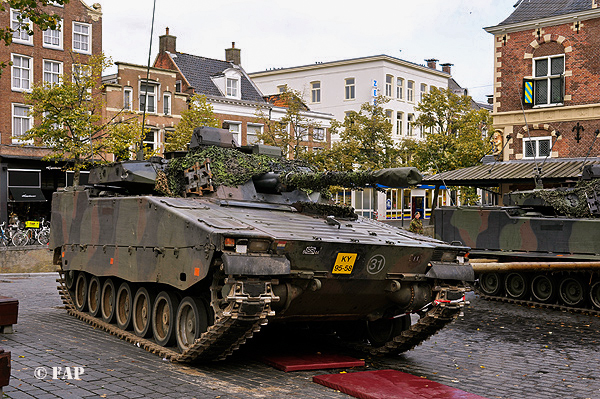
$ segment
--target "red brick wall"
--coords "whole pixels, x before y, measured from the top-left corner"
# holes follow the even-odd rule
[[[9,46],[0,45],[0,61],[11,61],[11,54],[17,54],[33,57],[33,75],[32,84],[43,82],[43,59],[63,62],[63,73],[70,75],[74,58],[81,57],[81,61],[85,62],[90,56],[72,52],[72,22],[76,21],[91,24],[92,28],[91,39],[91,49],[93,54],[98,54],[102,52],[102,17],[97,18],[98,13],[87,7],[79,0],[72,0],[63,7],[47,6],[47,10],[60,16],[63,20],[63,50],[52,49],[43,47],[43,32],[38,28],[34,26],[33,45],[14,43]],[[6,155],[41,156],[45,155],[46,151],[38,148],[23,148],[19,145],[13,145],[11,137],[12,133],[12,103],[25,104],[23,93],[12,91],[11,84],[11,67],[6,67],[0,77],[0,155]],[[0,12],[0,26],[8,26],[10,22],[10,11]]]

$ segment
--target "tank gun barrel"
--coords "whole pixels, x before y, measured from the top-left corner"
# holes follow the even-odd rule
[[[301,189],[310,189],[314,191],[319,191],[327,188],[331,186],[337,186],[351,189],[355,188],[374,187],[378,185],[388,187],[405,187],[417,185],[422,181],[422,175],[415,167],[402,167],[398,168],[392,168],[369,171],[360,171],[342,172],[336,171],[314,172],[292,172],[280,175],[283,184],[288,187],[293,187]]]

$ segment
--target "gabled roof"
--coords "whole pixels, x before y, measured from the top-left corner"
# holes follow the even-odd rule
[[[224,97],[212,80],[211,77],[223,76],[223,72],[230,68],[239,68],[241,75],[241,100],[260,102],[264,103],[261,93],[250,81],[245,71],[240,67],[229,62],[177,52],[170,54],[172,59],[190,84],[194,89],[196,93],[220,97]]]
[[[512,14],[497,26],[509,25],[528,21],[574,13],[592,9],[593,0],[519,0],[515,5],[515,9]]]
[[[444,172],[431,176],[426,176],[423,180],[423,184],[436,184],[454,186],[469,186],[490,187],[497,186],[501,183],[534,183],[534,167],[542,167],[541,177],[543,181],[556,182],[572,181],[579,178],[584,164],[600,164],[600,158],[589,158],[585,160],[581,158],[548,158],[544,164],[543,159],[538,159],[537,163],[532,160],[519,160],[491,163]]]

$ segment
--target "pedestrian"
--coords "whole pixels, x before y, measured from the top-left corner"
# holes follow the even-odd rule
[[[420,212],[417,211],[414,215],[414,216],[409,226],[409,231],[415,233],[423,235],[423,226],[422,221],[420,218]]]

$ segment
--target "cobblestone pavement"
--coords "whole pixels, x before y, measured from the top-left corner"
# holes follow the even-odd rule
[[[12,374],[10,387],[5,387],[5,396],[12,398],[75,398],[90,397],[125,398],[345,398],[349,396],[310,382],[313,375],[343,370],[284,373],[263,364],[256,358],[263,348],[276,346],[270,339],[253,339],[226,361],[207,365],[185,366],[171,363],[67,315],[61,304],[56,288],[56,273],[27,275],[0,275],[0,294],[14,297],[20,300],[19,319],[14,334],[0,334],[0,346],[12,352]],[[465,315],[421,346],[395,358],[366,358],[368,366],[357,370],[391,368],[420,376],[489,398],[600,398],[600,350],[597,342],[600,338],[600,318],[551,310],[526,308],[521,306],[485,301],[470,293],[471,305],[465,311]],[[65,373],[67,366],[72,373],[75,367],[84,367],[80,380],[67,380]],[[49,375],[39,380],[34,373],[38,367],[44,367]],[[302,346],[299,336],[294,336],[289,346]],[[57,379],[52,378],[52,368],[62,367]]]

